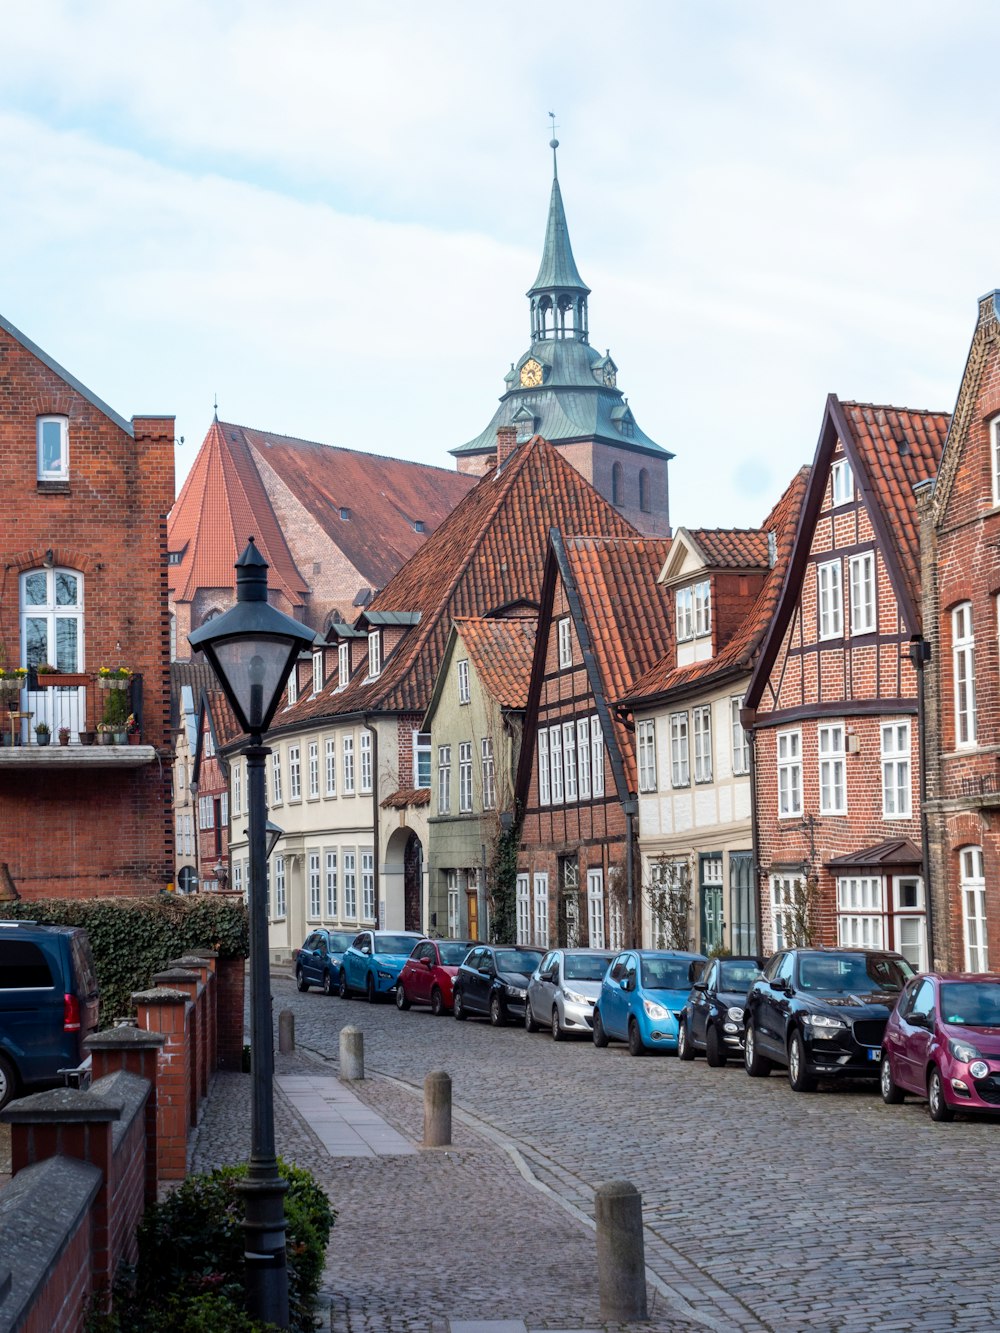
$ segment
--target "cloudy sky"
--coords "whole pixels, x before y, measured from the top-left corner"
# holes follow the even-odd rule
[[[479,433],[492,415],[509,363],[528,347],[527,289],[537,270],[550,182],[548,110],[559,118],[560,174],[576,259],[589,286],[592,341],[611,350],[639,424],[672,451],[672,519],[676,525],[756,524],[799,464],[813,455],[825,394],[942,410],[953,405],[980,294],[1000,283],[1000,196],[992,54],[1000,43],[1000,8],[995,3],[846,0],[820,7],[795,0],[549,0],[534,4],[316,0],[175,0],[171,3],[38,0],[4,6],[0,62],[0,312],[123,414],[176,413],[178,485],[210,424],[215,393],[223,420],[450,467],[447,450]]]

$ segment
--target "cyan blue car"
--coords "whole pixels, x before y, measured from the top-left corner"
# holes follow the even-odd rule
[[[678,1051],[679,1016],[707,958],[701,954],[677,951],[627,950],[616,956],[604,977],[594,1014],[593,1039],[595,1046],[605,1047],[610,1040],[627,1041],[631,1056],[640,1056],[651,1050]]]
[[[342,956],[339,974],[338,994],[345,999],[356,993],[365,993],[370,1003],[376,1003],[380,997],[393,992],[400,972],[414,947],[423,937],[420,933],[411,931],[393,932],[377,930],[363,930],[357,934]]]

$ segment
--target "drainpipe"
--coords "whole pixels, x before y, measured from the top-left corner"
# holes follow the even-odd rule
[[[634,819],[637,812],[637,798],[631,797],[622,804],[626,819],[626,875],[628,932],[626,948],[638,948],[635,921],[635,893],[633,859],[634,851]]]
[[[380,867],[379,787],[378,732],[367,716],[362,716],[362,724],[372,737],[372,798],[373,820],[373,869],[376,892],[379,893],[381,872]],[[379,899],[376,904],[376,918],[380,926],[384,929],[387,923],[379,920],[378,903]],[[404,861],[404,923],[405,921],[405,859]],[[388,914],[388,894],[386,894],[386,914]]]
[[[748,740],[750,765],[751,833],[752,872],[754,879],[754,900],[756,943],[755,951],[758,957],[763,957],[763,929],[760,884],[759,847],[759,829],[756,778],[756,757],[755,746],[756,734],[754,728],[756,713],[754,709],[740,708],[740,721]]]
[[[927,812],[927,743],[925,709],[925,668],[931,657],[931,644],[918,635],[910,641],[909,654],[916,672],[917,682],[917,717],[918,721],[920,778],[919,782],[921,809],[921,855],[926,909],[928,965],[932,970],[935,965],[933,896],[931,884],[929,840],[929,822]]]

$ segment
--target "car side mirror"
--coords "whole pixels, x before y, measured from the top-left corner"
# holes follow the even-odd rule
[[[423,957],[421,961],[430,970],[433,966],[433,960],[427,957]]]
[[[789,985],[786,979],[779,977],[777,977],[769,982],[771,988],[778,992],[785,992],[789,989]]]
[[[627,976],[621,979],[620,984],[621,989],[627,992],[631,990],[631,983],[630,978]]]
[[[696,991],[704,993],[707,992],[707,983],[698,981],[694,983],[693,988]]]

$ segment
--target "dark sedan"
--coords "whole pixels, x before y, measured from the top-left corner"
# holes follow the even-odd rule
[[[761,976],[760,960],[750,956],[731,956],[710,962],[694,986],[681,1015],[678,1036],[678,1055],[681,1060],[693,1060],[696,1054],[704,1051],[709,1065],[715,1067],[725,1065],[730,1056],[739,1057],[743,1051],[744,1025],[744,1008],[750,985]]]
[[[913,970],[900,954],[860,949],[790,949],[779,952],[770,960],[761,979],[753,983],[746,999],[744,1056],[746,1072],[753,1077],[766,1076],[775,1065],[787,1067],[790,1086],[799,1093],[813,1089],[818,1077],[879,1077],[882,1041],[889,1015]]]
[[[523,1021],[527,986],[531,974],[538,966],[543,956],[541,949],[479,946],[472,950],[459,968],[453,984],[453,1016],[460,1021],[472,1016],[488,1016],[493,1026],[500,1026],[513,1017]]]

